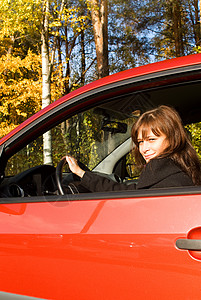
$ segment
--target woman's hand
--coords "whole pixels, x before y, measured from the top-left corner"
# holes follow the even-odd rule
[[[78,176],[82,178],[84,176],[85,172],[85,171],[80,168],[78,164],[76,159],[70,156],[66,156],[66,160],[68,164],[71,171]]]

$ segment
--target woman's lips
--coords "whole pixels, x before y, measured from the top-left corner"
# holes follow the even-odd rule
[[[154,156],[154,154],[149,154],[151,155],[146,155],[144,156],[145,160],[149,160],[153,158]]]

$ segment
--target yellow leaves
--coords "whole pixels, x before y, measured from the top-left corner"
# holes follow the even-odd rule
[[[26,50],[30,47],[34,51],[38,52],[40,48],[40,36],[38,31],[41,31],[43,19],[43,9],[44,0],[0,0],[0,95],[0,100],[1,136],[4,126],[11,129],[36,112],[41,108],[42,82],[41,56]],[[72,40],[75,40],[79,33],[83,30],[87,28],[88,24],[89,15],[86,10],[86,6],[80,4],[78,8],[74,6],[65,4],[63,8],[60,1],[49,0],[51,9],[48,13],[49,23],[49,31],[51,39],[49,41],[50,55],[53,48],[51,43],[57,40],[51,36],[60,36],[61,45],[71,34]],[[69,78],[63,78],[66,66],[58,67],[58,58],[53,68],[51,87],[51,96],[53,100],[58,99],[66,90]],[[66,50],[69,50],[69,58],[65,57],[65,65],[70,58],[71,49],[66,49],[62,46],[65,54],[61,56],[66,56]],[[68,29],[68,33],[65,32],[65,25]],[[72,87],[77,89],[77,83]]]
[[[34,73],[35,72],[39,73],[40,75],[41,61],[41,56],[35,54],[30,51],[29,50],[27,56],[23,59],[22,59],[18,56],[19,57],[15,57],[9,54],[7,55],[3,55],[0,59],[0,79],[10,81],[22,78],[24,78],[25,73],[27,74],[30,72]]]
[[[0,59],[0,96],[1,100],[0,105],[0,116],[2,121],[0,128],[0,135],[2,136],[9,131],[15,127],[37,111],[41,109],[41,92],[42,88],[41,79],[41,57],[29,51],[26,57],[23,60],[19,57],[14,57],[11,55],[2,56]]]
[[[20,122],[27,118],[37,111],[41,108],[41,87],[38,83],[37,85],[36,82],[24,79],[18,83],[14,82],[7,87],[7,91],[1,91],[2,96],[1,99],[2,99],[0,107],[0,112],[4,117],[12,115],[12,120],[16,125],[20,121]]]
[[[12,124],[10,125],[7,124],[7,122],[1,122],[0,125],[0,138],[6,135],[7,134],[17,126],[17,125]]]
[[[41,77],[41,55],[38,55],[29,50],[27,56],[24,58],[23,63],[29,71],[35,72],[39,74]]]
[[[57,14],[57,17],[51,20],[50,24],[49,25],[50,29],[52,29],[52,34],[55,36],[57,36],[61,34],[57,31],[63,26],[70,25],[72,29],[76,32],[80,33],[80,32],[88,27],[87,20],[88,22],[89,16],[83,15],[80,14],[80,10],[77,8],[67,8],[65,7],[61,13],[57,8],[54,7],[55,11],[55,14]]]
[[[62,25],[63,24],[59,21],[56,21],[52,22],[49,26],[50,28],[55,27],[61,27]]]
[[[88,10],[94,9],[95,10],[99,11],[100,7],[99,9],[99,1],[97,0],[85,0],[85,2],[87,5]]]
[[[193,50],[197,53],[201,53],[201,46],[196,46]]]
[[[28,1],[24,0],[17,0],[13,1],[5,0],[0,0],[0,4],[1,26],[1,30],[0,32],[1,36],[7,36],[7,37],[15,34],[15,32],[19,32],[22,34],[28,30],[31,26],[35,26],[36,23],[40,23],[39,21],[41,13],[40,10],[40,5],[39,1],[32,0]]]

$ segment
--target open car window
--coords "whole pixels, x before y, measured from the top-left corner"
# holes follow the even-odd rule
[[[101,107],[94,107],[78,114],[72,116],[51,129],[51,141],[52,161],[52,165],[44,165],[43,161],[44,145],[44,135],[42,135],[27,145],[8,160],[5,172],[5,178],[1,190],[1,197],[20,197],[45,196],[57,195],[59,194],[55,178],[55,169],[60,161],[65,155],[69,154],[73,156],[87,169],[94,171],[105,173],[109,175],[113,172],[115,165],[122,160],[122,153],[119,148],[123,148],[123,154],[129,153],[132,147],[131,138],[131,127],[139,115],[139,110],[129,113],[120,112],[117,104],[115,110],[115,101],[112,109],[106,105]],[[125,175],[126,166],[126,162],[130,163],[132,158],[128,157],[123,159],[123,163],[116,171],[121,181],[128,177],[129,171]],[[66,167],[63,171],[63,177],[69,174],[70,170]]]

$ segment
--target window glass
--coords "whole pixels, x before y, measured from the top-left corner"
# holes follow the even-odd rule
[[[131,127],[136,118],[133,114],[129,116],[100,108],[94,108],[81,113],[77,114],[56,126],[51,130],[52,146],[51,145],[52,153],[52,158],[53,164],[55,167],[64,155],[71,154],[84,164],[91,170],[117,147],[129,137],[131,133]],[[43,164],[43,136],[41,136],[32,142],[12,157],[7,164],[6,173],[7,176],[12,176],[32,167]]]

